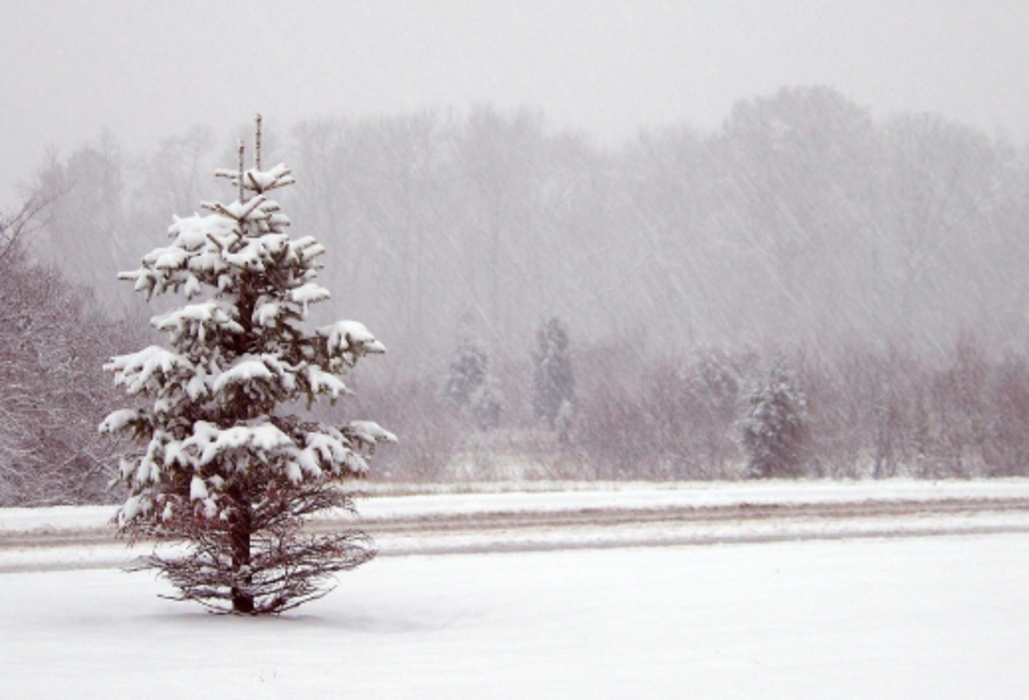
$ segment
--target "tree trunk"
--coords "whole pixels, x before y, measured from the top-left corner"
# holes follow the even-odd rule
[[[236,504],[236,512],[233,518],[230,532],[232,556],[232,572],[234,583],[231,591],[233,612],[237,614],[252,614],[254,610],[254,598],[251,587],[252,575],[250,571],[252,522],[251,505],[247,497],[237,489],[231,494]]]
[[[238,483],[228,491],[236,505],[236,512],[232,522],[231,531],[233,588],[232,593],[233,612],[237,614],[252,614],[254,610],[254,597],[252,591],[252,574],[250,570],[251,556],[252,508],[249,494],[248,479],[244,476],[242,484]],[[252,351],[256,343],[253,330],[253,313],[257,299],[250,273],[241,274],[239,294],[236,305],[239,322],[244,331],[238,335],[236,353],[240,356]],[[248,419],[253,411],[261,411],[260,407],[236,402],[236,420]]]

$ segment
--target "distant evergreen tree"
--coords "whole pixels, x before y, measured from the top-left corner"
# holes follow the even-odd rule
[[[475,420],[481,429],[488,430],[498,426],[503,409],[503,396],[490,374],[490,357],[488,351],[475,334],[466,328],[462,328],[460,338],[448,366],[445,390],[446,397],[458,408],[468,412]]]
[[[748,456],[746,472],[749,478],[765,478],[798,476],[803,466],[805,444],[809,433],[805,396],[798,387],[796,380],[780,361],[776,361],[772,366],[765,377],[754,386],[745,398],[746,413],[740,422],[743,446]]]
[[[536,335],[537,346],[533,354],[534,373],[533,378],[533,410],[536,420],[546,422],[551,428],[566,432],[574,405],[574,376],[569,350],[569,337],[564,325],[558,318],[552,318],[540,325]]]
[[[691,399],[691,415],[690,428],[694,433],[693,437],[704,453],[704,458],[711,468],[720,472],[736,452],[732,431],[739,407],[740,385],[736,369],[732,365],[732,361],[724,352],[708,351],[699,357],[689,376],[689,392]]]
[[[449,363],[445,391],[447,398],[459,406],[463,407],[469,405],[475,393],[484,383],[488,374],[489,358],[487,351],[473,334],[463,331]]]
[[[295,181],[286,166],[260,169],[260,118],[254,168],[244,171],[242,142],[237,171],[218,171],[237,187],[237,199],[229,204],[203,203],[209,213],[177,220],[169,230],[170,244],[147,253],[138,270],[120,274],[148,298],[168,292],[206,298],[154,317],[150,324],[170,337],[170,349],[154,345],[135,353],[115,357],[104,367],[128,393],[149,399],[149,407],[114,411],[101,424],[102,432],[126,431],[146,444],[142,450],[121,462],[121,478],[130,495],[117,515],[121,530],[133,538],[186,541],[189,550],[182,556],[152,554],[143,566],[157,568],[179,591],[179,598],[237,614],[277,613],[326,594],[325,582],[333,573],[360,565],[375,556],[369,539],[360,531],[317,536],[301,532],[305,517],[331,507],[354,511],[352,498],[339,483],[366,473],[366,457],[378,443],[395,441],[395,437],[372,422],[355,421],[338,428],[289,413],[292,406],[304,399],[309,407],[324,395],[333,400],[350,393],[342,379],[364,355],[384,353],[385,349],[360,322],[341,321],[309,331],[302,326],[310,305],[329,298],[329,292],[315,282],[325,250],[312,236],[293,239],[285,232],[289,221],[268,193]]]
[[[499,427],[504,409],[504,396],[496,380],[491,376],[487,376],[486,380],[472,396],[471,411],[479,428],[486,431]]]

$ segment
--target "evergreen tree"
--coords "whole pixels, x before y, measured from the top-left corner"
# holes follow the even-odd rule
[[[131,494],[118,512],[118,525],[129,537],[184,540],[190,545],[185,556],[152,555],[140,566],[156,568],[178,589],[177,599],[196,601],[214,610],[245,614],[278,613],[324,595],[331,574],[358,566],[375,556],[368,537],[357,531],[316,537],[301,531],[306,516],[332,507],[354,512],[353,499],[340,482],[366,473],[366,457],[378,443],[395,441],[395,437],[374,423],[359,420],[337,428],[289,412],[300,399],[309,407],[323,396],[334,400],[349,393],[342,377],[364,356],[386,351],[360,322],[341,321],[309,331],[303,327],[310,305],[328,299],[329,292],[315,282],[324,248],[311,236],[293,239],[286,232],[289,221],[268,193],[295,181],[284,164],[262,171],[259,116],[254,167],[244,171],[242,142],[237,170],[216,172],[234,183],[238,198],[230,204],[203,203],[206,214],[176,220],[169,230],[170,244],[147,253],[139,270],[119,274],[149,299],[167,292],[185,294],[187,305],[152,318],[153,327],[170,335],[170,347],[151,346],[135,353],[115,357],[104,367],[128,393],[149,399],[147,407],[114,411],[101,424],[102,432],[128,431],[146,445],[121,463],[121,480]]]
[[[449,364],[445,391],[447,398],[462,408],[470,404],[474,395],[486,381],[489,367],[489,357],[486,350],[474,335],[464,332],[452,356]]]
[[[540,421],[544,421],[553,429],[565,431],[574,403],[574,378],[569,350],[569,337],[563,324],[558,318],[553,318],[540,325],[536,335],[537,347],[533,354],[534,375],[533,380],[533,409],[535,418]]]
[[[489,430],[498,427],[503,409],[503,397],[494,380],[490,375],[490,357],[488,351],[478,338],[468,328],[463,327],[458,345],[455,349],[448,367],[445,390],[445,395],[456,407],[471,414],[481,430]]]
[[[746,398],[746,414],[740,422],[743,445],[748,455],[747,476],[753,478],[765,478],[791,476],[798,476],[803,466],[805,445],[808,435],[808,421],[805,396],[798,387],[796,380],[780,361],[776,361],[764,378],[753,387]]]
[[[503,394],[495,378],[491,376],[487,376],[486,380],[472,396],[471,411],[480,429],[484,431],[492,430],[499,427],[504,409],[504,399]]]

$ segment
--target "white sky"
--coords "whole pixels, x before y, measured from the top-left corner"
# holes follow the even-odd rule
[[[196,123],[213,125],[221,135],[261,110],[270,124],[286,127],[303,117],[377,114],[429,107],[462,109],[483,102],[540,109],[554,127],[581,128],[606,143],[618,143],[644,126],[686,120],[700,127],[715,127],[738,99],[771,93],[784,84],[829,84],[880,116],[899,111],[933,111],[1021,142],[1029,135],[1029,6],[1025,0],[641,0],[265,1],[0,0],[0,180],[0,207],[13,205],[16,182],[28,180],[51,146],[65,153],[109,127],[129,152],[153,148],[161,137],[184,132]]]

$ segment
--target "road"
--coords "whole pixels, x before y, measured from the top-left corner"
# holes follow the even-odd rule
[[[841,539],[981,535],[1029,532],[1029,496],[1019,494],[1014,496],[868,499],[839,502],[735,503],[699,505],[612,505],[512,510],[498,509],[461,513],[423,512],[377,515],[360,519],[321,518],[309,524],[313,532],[330,532],[358,527],[374,537],[380,556],[436,555],[564,550],[568,549],[705,545]],[[81,526],[70,527],[51,526],[0,531],[0,573],[123,566],[151,548],[145,543],[130,549],[116,538],[112,525]]]

